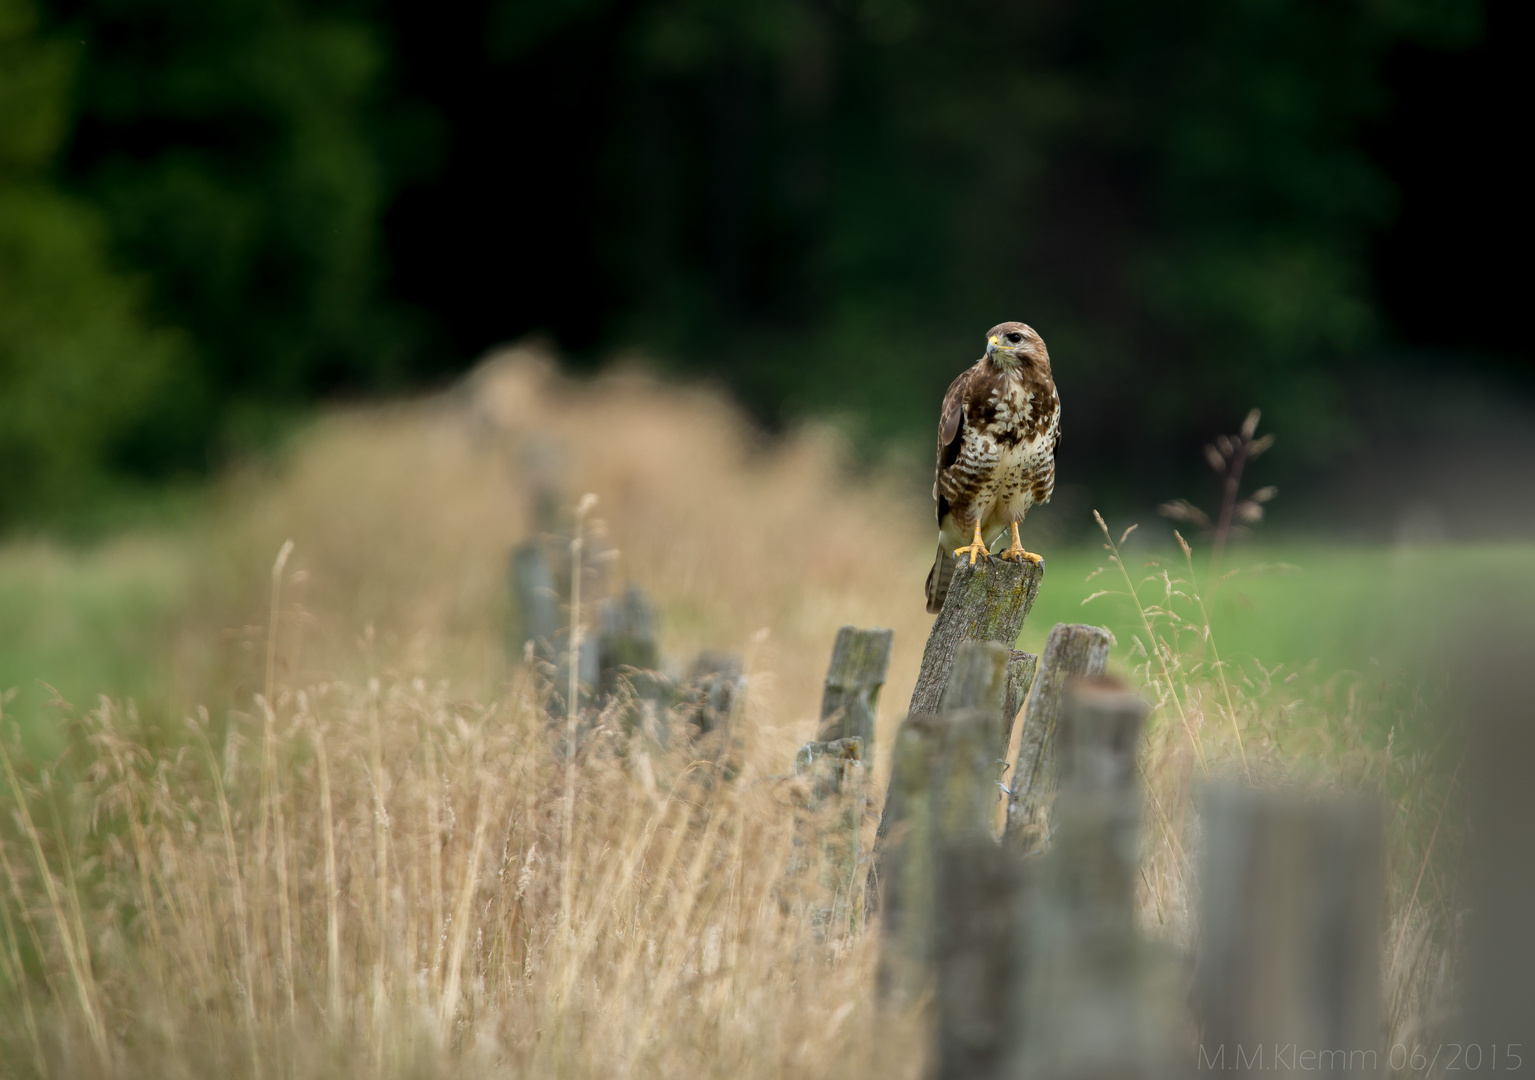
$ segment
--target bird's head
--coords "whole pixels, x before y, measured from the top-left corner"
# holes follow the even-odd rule
[[[1021,322],[1011,321],[997,325],[989,331],[987,337],[986,356],[995,366],[1004,371],[1033,368],[1049,371],[1049,359],[1046,347],[1042,339],[1033,328]]]

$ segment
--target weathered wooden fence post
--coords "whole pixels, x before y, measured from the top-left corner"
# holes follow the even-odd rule
[[[1011,660],[1013,646],[1034,601],[1043,575],[1043,567],[1031,563],[981,562],[972,566],[961,559],[957,565],[943,609],[936,618],[925,645],[922,663],[908,709],[908,719],[939,714],[959,649],[968,641],[992,642],[1005,647]],[[919,772],[908,777],[902,770],[898,735],[890,782],[876,838],[874,856],[865,887],[865,914],[876,912],[881,906],[879,852],[891,830],[896,817],[903,813],[901,789],[908,783],[926,783],[919,762],[911,763]],[[1016,661],[1014,684],[1021,683],[1026,662]],[[921,734],[914,728],[912,738],[920,742]]]
[[[1506,598],[1493,597],[1467,611],[1486,612],[1466,627],[1459,653],[1457,695],[1448,699],[1465,705],[1467,721],[1466,800],[1470,829],[1465,886],[1469,909],[1465,918],[1465,972],[1463,1012],[1457,1033],[1468,1068],[1472,1045],[1489,1071],[1535,1064],[1535,1038],[1529,1038],[1535,1007],[1535,922],[1530,917],[1530,897],[1535,894],[1535,791],[1529,780],[1530,763],[1535,760],[1535,726],[1530,723],[1528,673],[1535,668],[1535,612],[1509,604]],[[1406,956],[1391,957],[1399,963],[1408,964]]]
[[[1031,675],[1034,657],[992,642],[963,644],[958,652],[943,704],[945,717],[981,716],[970,725],[978,744],[961,763],[966,796],[961,817],[934,835],[932,919],[933,964],[936,995],[935,1024],[935,1071],[940,1080],[981,1080],[1000,1075],[1012,975],[1020,862],[1013,852],[1001,850],[992,831],[999,798],[1002,760],[994,752],[1006,739],[1008,697],[1025,674]],[[982,753],[988,738],[993,752]]]
[[[813,775],[817,798],[843,789],[853,768],[858,768],[860,777],[873,756],[875,723],[880,692],[887,676],[893,631],[886,629],[863,629],[845,625],[839,629],[825,681],[816,739],[803,745],[796,756],[795,773]],[[859,822],[862,817],[862,782],[860,778]]]
[[[729,735],[729,728],[745,684],[741,658],[735,654],[714,650],[704,650],[695,658],[687,677],[686,704],[697,735],[703,736],[718,732],[726,739]]]
[[[968,922],[963,912],[954,909],[975,899],[937,888],[948,872],[969,873],[973,863],[987,861],[979,852],[996,853],[990,822],[997,797],[998,747],[1010,649],[997,642],[962,642],[952,665],[952,678],[937,715],[908,715],[896,737],[891,783],[881,824],[882,843],[876,850],[870,881],[885,891],[880,904],[882,935],[880,986],[884,992],[908,997],[921,991],[933,974],[935,926],[962,927]],[[944,984],[966,981],[951,970],[938,976]],[[968,943],[949,939],[945,947],[956,954]]]
[[[659,665],[659,650],[655,634],[655,612],[648,599],[638,586],[631,584],[620,597],[603,601],[599,610],[599,690],[606,695],[616,691],[619,678],[626,668],[635,671],[656,671]]]
[[[1009,790],[1005,828],[1006,840],[1028,851],[1041,848],[1049,833],[1049,810],[1057,782],[1056,741],[1068,683],[1075,678],[1101,676],[1105,670],[1111,641],[1107,629],[1081,624],[1057,624],[1049,634],[1022,713],[1014,725],[1013,746],[1009,746],[1007,758],[1011,765],[1005,779]]]
[[[879,695],[887,675],[893,630],[840,627],[825,681],[817,738],[801,747],[795,758],[795,774],[810,779],[809,820],[813,824],[814,838],[798,841],[808,847],[813,844],[822,863],[824,883],[832,890],[834,901],[827,920],[835,926],[854,922],[856,885],[861,855],[861,832],[866,806],[865,782],[871,757]],[[829,801],[837,809],[829,826],[823,815]]]
[[[935,715],[939,710],[959,646],[967,641],[993,641],[1012,648],[1037,595],[1044,568],[1031,563],[981,562],[973,566],[961,560],[957,565],[943,609],[936,618],[925,646],[923,660],[908,709],[909,715]]]
[[[1001,757],[1005,765],[1010,765],[1009,751],[1013,732],[1036,677],[1039,657],[1034,654],[1013,649],[1008,662],[1006,691],[1004,697]]]
[[[1027,877],[1021,891],[1019,947],[1015,955],[1009,1075],[1024,1077],[1157,1077],[1171,1071],[1181,1000],[1169,968],[1138,935],[1134,922],[1141,798],[1134,759],[1148,707],[1140,697],[1107,680],[1074,680],[1065,690],[1059,728],[1059,783],[1054,806],[1055,836],[1047,853],[1026,859]]]
[[[510,555],[508,571],[514,609],[509,627],[509,650],[514,657],[521,657],[528,643],[532,643],[537,657],[546,661],[554,661],[553,643],[562,626],[559,608],[559,595],[543,546],[534,540],[515,546]]]
[[[862,739],[866,754],[872,755],[876,715],[879,695],[887,676],[894,631],[887,629],[861,629],[844,625],[838,632],[824,685],[819,728],[816,740],[826,742],[855,737]]]
[[[654,608],[639,586],[631,584],[620,597],[604,600],[599,609],[599,633],[597,641],[598,675],[597,686],[600,699],[611,700],[626,685],[632,696],[632,710],[626,710],[625,724],[628,728],[641,730],[661,746],[669,743],[668,705],[672,687],[660,671],[659,647],[656,637]]]
[[[1199,1069],[1258,1070],[1273,1076],[1353,1076],[1376,1073],[1381,1063],[1379,924],[1383,893],[1383,820],[1379,804],[1363,796],[1300,794],[1217,785],[1205,790],[1201,812],[1205,838],[1201,885],[1198,996],[1203,1032],[1197,1052]],[[1268,1056],[1258,1067],[1253,1055],[1266,1052]]]

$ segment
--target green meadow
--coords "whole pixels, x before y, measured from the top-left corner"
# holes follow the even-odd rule
[[[1206,562],[1196,550],[1193,566],[1215,641],[1224,661],[1310,670],[1320,675],[1379,667],[1417,666],[1487,606],[1535,604],[1535,544],[1450,545],[1432,548],[1295,542],[1232,549],[1218,586],[1211,588]],[[1125,584],[1106,551],[1077,549],[1049,555],[1046,579],[1019,646],[1035,652],[1051,626],[1060,621],[1088,622],[1109,627],[1124,646],[1141,627],[1137,608],[1124,594]],[[1136,550],[1132,545],[1123,558],[1145,606],[1165,600],[1164,572],[1176,583],[1190,580],[1190,569],[1181,552]],[[1180,602],[1180,612],[1197,611],[1197,602]],[[1086,599],[1106,589],[1113,593]]]
[[[1181,593],[1176,606],[1194,634],[1201,599],[1222,660],[1322,678],[1344,670],[1397,672],[1406,677],[1486,604],[1535,604],[1535,544],[1467,545],[1420,548],[1304,542],[1234,548],[1219,586],[1211,589],[1205,561],[1197,552],[1192,566],[1201,589],[1197,598],[1187,587],[1191,569],[1180,552],[1136,548],[1133,538],[1123,557],[1143,609],[1165,603],[1169,586]],[[38,750],[59,745],[49,731],[59,698],[78,709],[90,707],[100,695],[156,706],[173,691],[175,643],[198,619],[197,546],[183,537],[145,535],[76,548],[37,541],[13,542],[0,549],[0,689],[7,693],[6,718],[24,727],[26,744]],[[1105,550],[1079,547],[1049,552],[1044,583],[1018,646],[1036,653],[1057,621],[1106,625],[1116,636],[1115,662],[1123,665],[1137,635],[1144,636],[1139,608],[1127,597],[1124,579]]]

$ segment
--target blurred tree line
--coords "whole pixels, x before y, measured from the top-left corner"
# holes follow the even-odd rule
[[[632,351],[730,385],[763,419],[834,411],[874,438],[929,437],[939,395],[996,320],[1023,317],[1046,335],[1068,405],[1066,441],[1135,470],[1258,403],[1289,444],[1320,455],[1338,444],[1349,418],[1338,378],[1384,338],[1373,241],[1394,214],[1393,184],[1365,136],[1392,107],[1385,65],[1405,48],[1433,57],[1475,44],[1484,29],[1480,0],[482,0],[446,8],[384,0],[0,0],[0,521],[87,497],[115,479],[194,473],[253,442],[286,410],[319,397],[388,390],[440,380],[494,343],[541,331],[581,359]]]

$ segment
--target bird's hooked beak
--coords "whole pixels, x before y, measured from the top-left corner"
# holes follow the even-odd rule
[[[992,357],[998,352],[1001,347],[999,336],[993,335],[988,338],[986,353],[988,359]]]

